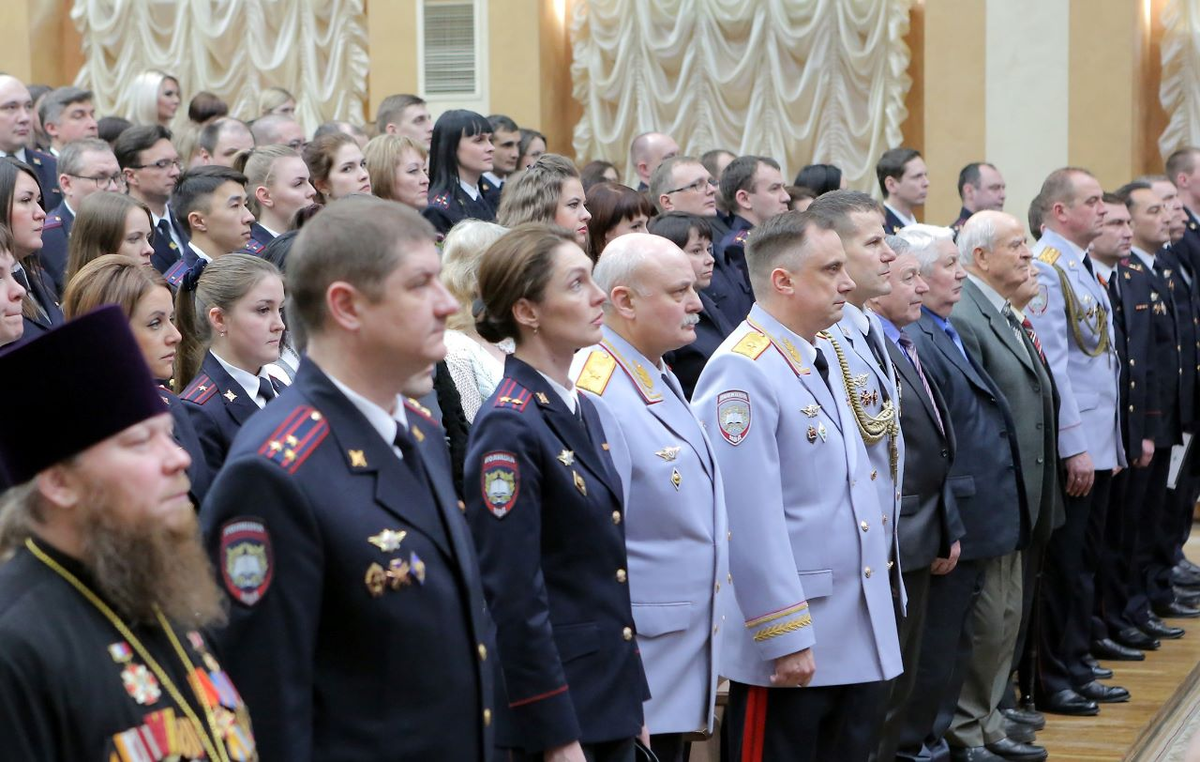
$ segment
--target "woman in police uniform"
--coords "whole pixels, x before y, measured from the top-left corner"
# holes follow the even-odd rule
[[[488,199],[491,186],[482,176],[493,169],[492,157],[494,150],[491,140],[492,128],[487,119],[476,112],[455,109],[443,113],[435,123],[429,154],[429,173],[428,204],[421,212],[444,237],[456,223],[467,218],[495,221],[496,210]]]
[[[578,394],[568,377],[574,351],[600,340],[604,294],[591,279],[592,263],[568,231],[523,224],[495,242],[481,262],[476,317],[478,333],[490,342],[513,338],[517,349],[506,361],[504,379],[474,421],[465,469],[467,514],[478,548],[485,590],[497,626],[504,695],[498,697],[497,742],[511,759],[589,760],[633,760],[635,738],[643,729],[642,703],[649,695],[635,640],[627,581],[621,484],[612,463],[595,401]]]

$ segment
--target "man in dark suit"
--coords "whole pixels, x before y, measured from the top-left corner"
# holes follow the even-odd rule
[[[995,166],[986,162],[972,162],[963,167],[959,175],[957,187],[962,204],[957,220],[950,226],[956,236],[969,218],[976,212],[987,210],[1002,211],[1006,195],[1006,185],[1003,177]]]
[[[1010,301],[1031,277],[1031,255],[1022,223],[1011,215],[996,211],[976,212],[958,234],[958,247],[968,273],[961,301],[950,318],[970,355],[985,371],[1018,414],[1014,417],[1021,467],[1022,486],[1025,496],[1025,525],[1030,528],[1029,542],[988,568],[982,601],[996,603],[994,609],[981,604],[976,610],[976,634],[989,631],[1004,633],[996,642],[995,660],[986,669],[992,673],[988,694],[960,697],[959,712],[966,715],[956,730],[967,735],[975,731],[969,718],[973,714],[987,736],[1005,731],[999,707],[1012,670],[1013,654],[1021,652],[1034,597],[1040,557],[1053,529],[1063,522],[1063,510],[1057,478],[1054,398],[1050,374]],[[1019,712],[1009,714],[1040,726],[1045,720]],[[974,712],[976,699],[988,702],[985,713]]]
[[[885,347],[896,369],[904,404],[901,408],[901,422],[906,451],[898,532],[900,561],[907,598],[907,615],[898,615],[898,626],[904,672],[892,683],[887,712],[876,760],[895,760],[898,736],[917,673],[931,577],[951,573],[957,563],[963,529],[947,480],[955,451],[955,437],[944,398],[922,369],[916,348],[904,328],[920,318],[922,297],[929,289],[919,275],[919,265],[902,238],[888,237],[888,246],[897,254],[890,271],[891,293],[866,302],[880,320],[886,339]]]
[[[58,157],[59,183],[64,201],[47,214],[42,233],[43,245],[38,255],[60,295],[64,292],[68,248],[68,241],[76,213],[82,201],[88,196],[101,191],[123,192],[125,188],[124,177],[109,144],[97,138],[83,138],[64,145]]]
[[[0,157],[11,156],[29,164],[37,176],[42,192],[42,209],[54,209],[63,200],[58,185],[57,161],[50,154],[25,147],[33,127],[34,105],[26,85],[12,75],[0,74]]]
[[[243,427],[200,512],[207,546],[232,601],[229,626],[216,637],[248,704],[259,707],[255,728],[262,760],[358,758],[486,760],[491,754],[493,647],[476,557],[454,490],[442,428],[409,398],[429,391],[432,365],[443,355],[442,329],[457,304],[436,278],[439,266],[433,228],[405,206],[369,197],[353,197],[331,203],[322,213],[325,224],[305,228],[288,256],[293,319],[303,327],[308,349],[292,387]]]
[[[892,234],[909,225],[916,224],[915,207],[925,204],[929,184],[926,166],[920,153],[914,149],[901,147],[886,151],[881,157],[876,167],[877,176],[885,207],[885,232]]]
[[[984,571],[990,560],[1008,556],[1026,540],[1027,532],[1017,439],[1008,402],[979,364],[967,352],[949,317],[960,299],[965,274],[950,229],[922,225],[906,229],[903,235],[921,265],[921,275],[928,285],[920,320],[909,329],[926,373],[943,393],[953,429],[972,434],[959,440],[948,482],[965,529],[958,566],[952,573],[932,578],[922,652],[944,656],[937,659],[922,659],[900,739],[898,758],[917,759],[923,743],[930,748],[941,745],[952,720],[974,651],[973,611],[984,585]],[[992,760],[1002,751],[1015,758],[1043,759],[1044,749],[1011,742],[1006,736],[996,741],[997,752],[990,751],[989,744],[971,748],[951,747],[953,759]]]
[[[123,131],[114,145],[114,152],[124,174],[129,195],[147,205],[151,212],[152,224],[155,230],[151,263],[159,273],[167,273],[174,264],[180,261],[188,241],[187,232],[178,225],[168,204],[181,172],[178,154],[172,143],[171,133],[160,125],[138,125]]]

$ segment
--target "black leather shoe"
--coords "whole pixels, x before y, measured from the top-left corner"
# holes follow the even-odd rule
[[[1025,743],[1018,743],[1009,738],[1005,738],[991,744],[987,744],[985,748],[992,753],[1009,760],[1018,760],[1022,762],[1040,762],[1047,759],[1048,754],[1043,747]]]
[[[1036,731],[1044,729],[1046,723],[1044,715],[1033,709],[1005,708],[1002,711],[1006,719],[1030,726]]]
[[[1181,568],[1177,566],[1169,572],[1170,580],[1175,584],[1188,587],[1196,587],[1200,586],[1200,573],[1193,571]]]
[[[1094,702],[1069,689],[1066,689],[1039,699],[1037,704],[1043,712],[1073,716],[1093,716],[1099,714],[1099,706]]]
[[[1131,627],[1120,631],[1113,636],[1113,641],[1123,646],[1143,651],[1150,650],[1158,650],[1161,645],[1159,641],[1139,628],[1135,627]]]
[[[1142,632],[1152,637],[1164,639],[1177,639],[1182,637],[1186,631],[1182,628],[1168,625],[1153,615],[1147,621],[1139,626]]]
[[[1011,721],[1012,720],[1004,720],[1004,728],[1007,738],[1015,742],[1028,744],[1033,742],[1036,737],[1035,732],[1031,726]]]
[[[1193,562],[1190,559],[1184,558],[1177,564],[1175,568],[1178,568],[1198,574],[1200,574],[1200,565]]]
[[[1200,608],[1200,591],[1176,586],[1172,590],[1176,602],[1184,606],[1191,608]]]
[[[1200,609],[1192,608],[1183,605],[1176,601],[1167,604],[1159,605],[1153,607],[1154,614],[1161,618],[1200,618]]]
[[[992,753],[985,747],[957,747],[951,746],[949,749],[949,755],[952,762],[1004,762],[1005,758]]]
[[[1112,670],[1096,664],[1096,665],[1091,666],[1091,670],[1093,677],[1097,680],[1104,680],[1112,678],[1114,674]]]
[[[1081,696],[1097,703],[1120,703],[1128,701],[1130,697],[1129,691],[1123,687],[1105,685],[1094,681],[1081,686],[1076,687],[1075,692]]]
[[[1090,649],[1092,654],[1100,659],[1122,661],[1143,661],[1145,657],[1144,653],[1136,648],[1128,647],[1120,644],[1111,639],[1105,639],[1092,642]],[[1135,629],[1136,634],[1143,640],[1152,642],[1147,636]]]

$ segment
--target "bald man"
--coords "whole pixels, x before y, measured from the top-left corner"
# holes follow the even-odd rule
[[[615,448],[614,458],[625,489],[628,578],[639,646],[653,698],[644,704],[654,754],[664,762],[682,762],[686,755],[683,735],[701,728],[713,732],[718,668],[718,644],[726,598],[730,595],[724,490],[709,441],[684,397],[679,381],[662,360],[664,354],[695,341],[695,328],[702,306],[695,288],[695,272],[686,254],[668,239],[646,234],[620,236],[607,246],[593,277],[607,295],[602,342],[578,354],[571,374],[580,389],[605,399],[611,408],[623,411],[619,419],[604,421],[609,441],[624,441],[627,448]]]
[[[0,74],[0,156],[11,156],[30,165],[37,176],[42,190],[42,207],[47,210],[56,208],[63,200],[58,185],[57,164],[55,158],[49,154],[25,147],[33,128],[34,104],[26,85],[18,79],[9,75]]]
[[[639,179],[638,191],[642,191],[648,188],[652,174],[662,161],[678,154],[680,150],[674,139],[664,133],[654,132],[648,132],[639,135],[632,141],[630,151],[630,161]]]

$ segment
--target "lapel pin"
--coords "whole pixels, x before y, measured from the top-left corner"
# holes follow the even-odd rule
[[[567,467],[573,466],[575,459],[574,451],[564,449],[556,457],[557,460]]]
[[[585,482],[582,476],[577,471],[573,471],[573,477],[574,485],[583,496],[587,497],[587,490]]]
[[[368,466],[368,463],[363,450],[356,450],[350,449],[348,453],[351,462],[351,466],[357,468],[364,468]]]

